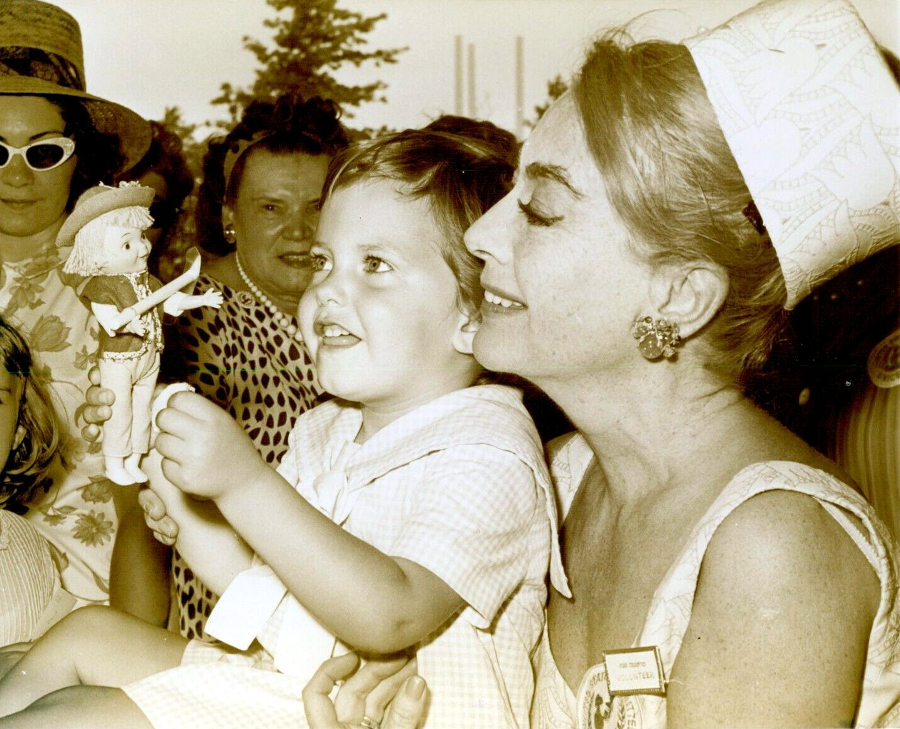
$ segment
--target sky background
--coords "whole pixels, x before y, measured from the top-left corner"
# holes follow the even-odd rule
[[[516,132],[516,115],[514,62],[516,36],[524,38],[524,117],[534,117],[533,107],[547,100],[547,82],[558,74],[567,77],[576,69],[589,40],[596,32],[653,10],[638,21],[635,35],[679,40],[703,27],[712,27],[753,4],[757,0],[340,0],[339,6],[369,15],[388,14],[369,37],[372,47],[409,47],[396,64],[379,68],[370,65],[337,74],[343,80],[366,83],[379,78],[388,83],[386,104],[373,103],[352,110],[351,126],[400,128],[425,124],[440,113],[455,112],[455,36],[462,35],[465,58],[469,43],[475,47],[476,109],[462,108],[464,114],[485,118]],[[225,117],[224,108],[209,105],[224,81],[242,87],[252,82],[256,58],[242,47],[244,35],[266,41],[272,36],[262,21],[275,13],[263,0],[51,0],[74,15],[82,25],[88,91],[127,105],[147,118],[161,118],[166,106],[178,106],[189,123],[201,123]],[[896,53],[900,48],[900,2],[896,0],[853,0],[877,39]],[[200,138],[210,133],[207,126],[197,132]],[[467,102],[469,80],[465,78],[464,98]]]

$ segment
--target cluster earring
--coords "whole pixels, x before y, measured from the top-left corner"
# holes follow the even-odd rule
[[[235,230],[233,225],[229,224],[223,230],[223,236],[226,242],[230,245],[234,245],[236,242],[236,235]]]
[[[641,354],[648,360],[654,360],[664,357],[670,360],[675,354],[675,349],[681,341],[678,324],[674,322],[670,323],[666,318],[654,319],[649,316],[635,318],[632,328],[632,336],[638,340],[638,347]]]

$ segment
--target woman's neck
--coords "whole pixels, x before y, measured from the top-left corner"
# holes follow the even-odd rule
[[[709,449],[729,426],[724,425],[737,409],[753,408],[734,387],[727,386],[693,369],[689,377],[643,369],[634,376],[613,378],[581,382],[561,381],[536,383],[560,406],[590,446],[604,472],[610,495],[621,503],[633,501],[678,484],[710,463]],[[654,367],[671,365],[656,363]]]
[[[55,247],[57,235],[66,217],[62,216],[55,223],[41,231],[32,235],[23,237],[0,234],[0,263],[16,263],[38,256],[42,251]]]

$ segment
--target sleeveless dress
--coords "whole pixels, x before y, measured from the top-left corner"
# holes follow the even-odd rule
[[[701,562],[715,530],[732,511],[754,495],[773,490],[786,490],[811,495],[845,529],[872,565],[881,583],[881,599],[871,632],[856,726],[900,726],[900,604],[897,599],[897,573],[890,540],[883,525],[876,519],[871,507],[852,489],[826,473],[796,462],[770,461],[750,465],[735,475],[694,529],[689,541],[657,589],[635,646],[658,646],[665,675],[669,676],[689,623]],[[666,727],[666,698],[649,694],[609,697],[605,680],[600,680],[595,691],[576,696],[560,674],[551,652],[546,626],[534,659],[536,686],[531,720],[533,729],[572,729],[617,728]],[[552,459],[551,469],[560,502],[561,522],[594,455],[580,434],[564,443]],[[848,514],[860,519],[861,531]]]

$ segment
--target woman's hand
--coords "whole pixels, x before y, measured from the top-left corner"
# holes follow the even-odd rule
[[[262,476],[269,475],[271,470],[260,457],[248,435],[226,412],[200,395],[192,392],[177,392],[170,399],[167,407],[155,418],[160,431],[154,446],[163,458],[162,471],[166,478],[185,493],[199,498],[216,500],[228,493],[250,487]]]
[[[139,503],[144,513],[144,519],[147,526],[153,533],[156,540],[165,545],[172,546],[177,539],[179,528],[177,523],[167,515],[165,505],[160,497],[148,488],[142,488],[139,493],[138,498]]]
[[[359,660],[357,654],[351,653],[330,659],[323,663],[303,691],[304,707],[310,729],[352,729],[358,727],[380,727],[384,729],[417,729],[423,722],[428,693],[424,680],[416,674],[416,659],[401,658],[370,661],[357,671]],[[334,686],[344,680],[333,703],[329,697]]]
[[[102,432],[100,426],[110,418],[112,413],[111,408],[115,400],[115,395],[111,390],[102,388],[99,368],[95,366],[88,371],[88,378],[91,384],[85,394],[86,406],[82,412],[82,417],[87,424],[81,429],[82,437],[89,442],[93,442],[97,440]]]

